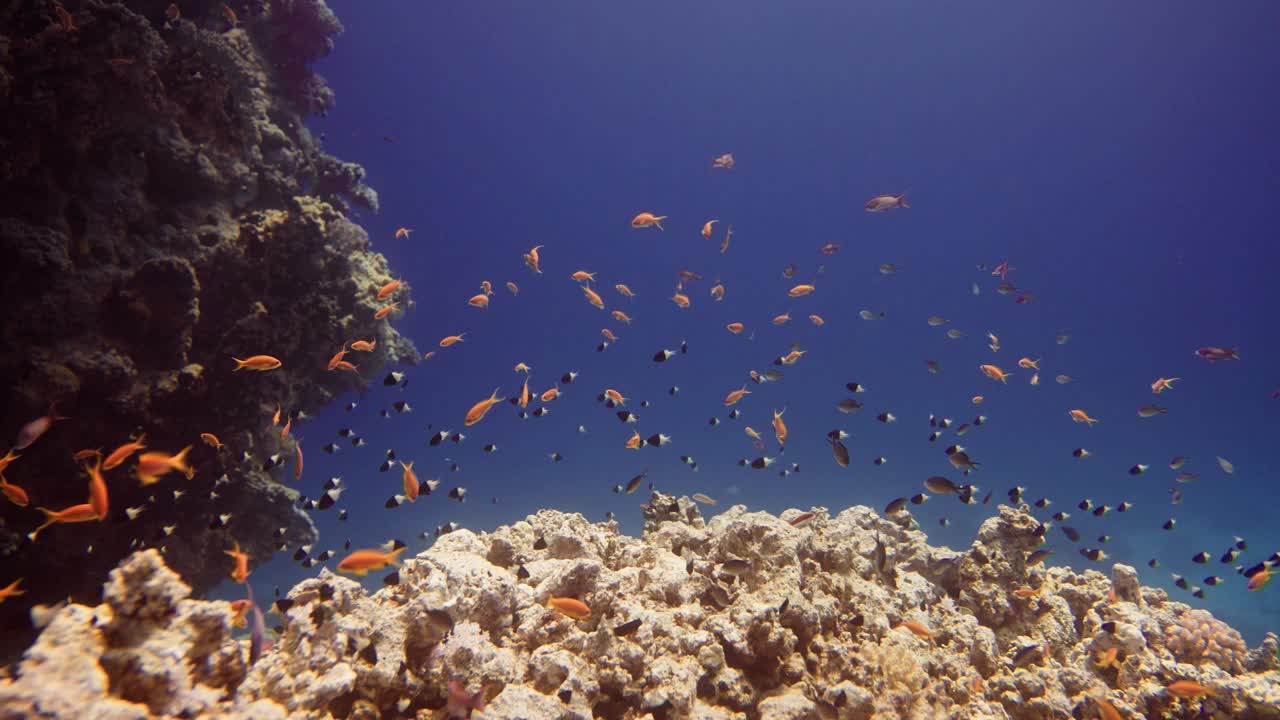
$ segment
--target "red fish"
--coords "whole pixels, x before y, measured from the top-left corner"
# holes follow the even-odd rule
[[[1233,347],[1229,349],[1220,347],[1207,346],[1199,348],[1195,351],[1195,355],[1210,362],[1215,362],[1223,360],[1240,360],[1238,347]]]

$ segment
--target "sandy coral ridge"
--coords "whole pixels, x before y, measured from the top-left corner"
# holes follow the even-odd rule
[[[294,508],[296,494],[279,483],[284,468],[263,472],[264,459],[278,453],[292,457],[293,443],[266,422],[275,406],[312,413],[363,380],[352,373],[324,373],[324,360],[354,336],[377,340],[377,350],[360,360],[366,378],[387,362],[413,362],[418,352],[386,323],[373,323],[372,291],[393,275],[347,212],[354,207],[375,210],[378,202],[360,167],[325,154],[304,126],[303,116],[330,107],[333,95],[307,64],[328,51],[341,26],[321,0],[251,0],[232,24],[220,2],[183,2],[180,20],[166,19],[167,1],[38,3],[7,3],[0,10],[0,239],[0,301],[5,309],[0,374],[5,379],[2,427],[15,429],[46,412],[53,401],[70,420],[59,424],[5,471],[8,481],[29,488],[31,507],[0,503],[0,560],[9,576],[25,578],[26,602],[1,605],[0,658],[11,658],[31,641],[25,607],[67,598],[93,604],[108,571],[138,547],[162,547],[166,559],[200,593],[226,574],[215,549],[238,541],[258,563],[270,557],[279,543],[302,544],[315,537],[311,520]],[[33,544],[24,537],[42,520],[35,506],[58,508],[84,502],[84,475],[71,458],[82,448],[113,447],[144,431],[151,447],[173,451],[194,443],[195,478],[177,488],[110,479],[113,515],[104,522],[54,527]],[[232,357],[266,352],[283,359],[285,371],[248,378],[232,372]],[[220,452],[199,443],[199,433],[214,432],[226,446]],[[233,512],[229,528],[209,529],[214,517]],[[124,516],[128,507],[145,507],[135,520]]]
[[[1280,718],[1280,680],[1274,635],[1250,652],[1229,627],[1138,582],[1134,569],[1116,564],[1112,575],[1025,564],[1025,554],[1038,544],[1037,523],[1025,510],[1001,506],[965,552],[931,546],[908,518],[887,519],[862,506],[831,516],[820,507],[806,524],[792,525],[798,509],[776,516],[736,506],[706,521],[690,500],[654,494],[641,539],[620,535],[614,523],[592,524],[579,515],[546,510],[490,533],[452,532],[407,563],[377,592],[325,571],[291,589],[276,624],[276,644],[251,668],[227,621],[226,603],[188,600],[186,587],[153,550],[134,554],[112,573],[102,606],[72,605],[59,614],[0,689],[0,718],[39,717],[416,718],[464,716],[457,699],[478,692],[488,703],[473,718],[756,719],[990,718],[1024,720],[1098,717],[1103,702],[1124,718]],[[591,614],[576,619],[547,606],[552,597],[579,599]],[[1167,687],[1177,681],[1195,681],[1209,694],[1182,698]],[[1208,638],[1213,652],[1187,638]]]

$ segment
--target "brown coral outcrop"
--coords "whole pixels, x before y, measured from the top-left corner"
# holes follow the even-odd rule
[[[1167,648],[1163,630],[1189,611],[1159,591],[1139,587],[1144,604],[1109,597],[1113,581],[1098,573],[1025,566],[1030,516],[1007,507],[986,522],[968,552],[929,547],[924,536],[857,506],[832,517],[822,510],[799,528],[777,517],[736,506],[706,521],[683,499],[655,495],[649,506],[682,508],[667,521],[653,516],[643,539],[621,536],[613,524],[590,524],[582,516],[546,510],[491,533],[452,532],[398,570],[398,584],[370,594],[356,582],[324,572],[290,590],[276,646],[247,671],[222,619],[227,605],[186,600],[186,589],[152,551],[131,557],[112,577],[103,606],[65,608],[20,666],[17,679],[0,683],[0,707],[43,708],[49,718],[75,717],[75,707],[102,709],[104,717],[150,718],[186,710],[188,717],[315,719],[393,717],[443,718],[450,680],[490,700],[477,719],[680,718],[763,720],[910,718],[1089,718],[1096,698],[1105,698],[1129,718],[1280,718],[1280,674],[1258,653],[1239,667],[1186,663]],[[982,558],[986,587],[971,595],[935,582]],[[1032,583],[1041,594],[1011,600],[995,626],[983,620],[995,593]],[[573,596],[591,606],[591,617],[575,621],[545,606],[550,596]],[[1177,679],[1191,679],[1213,688],[1214,696],[1194,701],[1176,699],[1164,687]],[[897,573],[892,581],[869,565],[877,536]],[[1099,664],[1097,655],[1116,647],[1116,666]]]
[[[164,544],[165,559],[200,593],[222,578],[223,567],[204,565],[230,538],[208,526],[216,514],[234,512],[230,531],[257,563],[269,558],[279,543],[270,532],[285,526],[289,543],[305,543],[315,534],[309,519],[293,507],[296,495],[261,468],[266,457],[294,449],[262,423],[278,401],[286,410],[313,412],[361,381],[350,373],[323,373],[324,361],[352,337],[377,338],[377,350],[360,360],[366,377],[387,362],[414,362],[418,352],[384,322],[372,322],[371,289],[392,278],[385,261],[345,214],[349,204],[376,210],[378,196],[363,183],[363,169],[325,155],[303,125],[303,114],[326,109],[333,97],[306,65],[327,51],[341,26],[321,0],[257,0],[244,4],[239,27],[231,28],[218,1],[183,2],[181,21],[165,23],[165,1],[68,3],[77,31],[64,32],[47,3],[10,3],[0,11],[0,133],[7,149],[0,158],[0,299],[6,318],[0,330],[0,377],[7,379],[0,429],[11,434],[54,402],[71,420],[60,423],[7,470],[7,479],[30,490],[32,509],[0,502],[0,559],[9,575],[26,577],[27,601],[51,603],[66,597],[93,604],[108,570],[138,545]],[[153,449],[174,451],[192,443],[197,474],[178,501],[166,486],[139,489],[132,481],[110,482],[113,510],[146,505],[140,517],[52,528],[33,545],[24,537],[41,519],[34,506],[62,507],[84,502],[84,478],[70,456],[85,447],[113,447],[142,431]],[[10,657],[32,639],[22,606],[0,605],[0,658]],[[271,353],[285,361],[284,371],[249,378],[232,372],[231,356]],[[214,432],[227,446],[221,453],[198,443],[201,432]],[[225,473],[216,502],[209,493]]]

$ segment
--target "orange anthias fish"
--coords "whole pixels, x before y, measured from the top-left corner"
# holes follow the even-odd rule
[[[906,192],[898,195],[883,195],[877,196],[868,201],[864,207],[867,212],[886,212],[892,209],[899,208],[911,208],[906,199]]]
[[[519,293],[519,288],[517,284],[513,282],[509,281],[506,284],[507,289],[514,295]]]
[[[730,392],[725,398],[723,403],[726,407],[734,405],[739,401],[747,394],[751,394],[745,384],[741,389]]]
[[[411,228],[401,227],[397,228],[394,235],[395,239],[409,239],[410,235],[413,230]]]
[[[555,610],[575,620],[585,619],[591,615],[591,610],[585,603],[573,598],[551,596],[546,603],[547,608]]]
[[[294,475],[295,481],[300,481],[303,472],[304,462],[303,452],[301,448],[300,442],[295,441],[295,456]]]
[[[21,457],[20,455],[16,454],[15,450],[11,449],[2,457],[0,457],[0,473],[3,473],[12,462]]]
[[[348,352],[347,345],[345,342],[340,351],[330,358],[327,365],[327,370],[332,371],[336,369],[339,363],[343,361],[344,357]]]
[[[710,292],[715,301],[719,302],[724,300],[725,288],[724,283],[719,283],[711,288]]]
[[[1003,383],[1007,383],[1007,379],[1010,375],[1001,370],[998,366],[992,365],[980,365],[979,367],[980,371],[988,377],[994,380],[998,380]]]
[[[925,638],[934,638],[936,634],[925,626],[917,622],[908,620],[901,623],[897,626],[907,629],[918,637]]]
[[[611,342],[616,342],[618,339],[616,335],[608,328],[603,328],[601,331],[602,336],[607,340]]]
[[[29,504],[29,497],[25,490],[21,487],[10,483],[0,473],[0,491],[10,502],[19,507],[27,507]]]
[[[543,245],[539,245],[534,247],[527,253],[522,256],[525,263],[530,269],[536,273],[541,274],[540,263],[539,249],[546,247]]]
[[[808,295],[815,291],[816,287],[811,284],[799,284],[790,289],[788,293],[789,296],[794,298]]]
[[[236,362],[236,366],[233,371],[237,371],[244,369],[255,371],[268,371],[280,368],[283,364],[280,360],[272,356],[266,355],[255,355],[243,360],[233,357],[231,358]]]
[[[465,426],[471,426],[481,421],[494,405],[503,400],[504,398],[498,396],[499,388],[495,388],[490,397],[477,403],[467,412],[464,422]]]
[[[825,320],[819,315],[815,314],[810,314],[809,318],[812,324],[819,326],[825,325]]]
[[[627,400],[622,394],[612,388],[604,390],[604,396],[619,406],[625,406],[626,400]]]
[[[447,348],[457,343],[464,341],[465,333],[460,333],[462,334],[448,336],[442,339],[439,343],[439,347],[443,348]]]
[[[487,295],[494,295],[491,282],[487,280],[483,280],[480,285],[480,288],[483,293]]]
[[[1151,385],[1151,389],[1154,394],[1159,394],[1166,390],[1173,389],[1173,383],[1181,379],[1182,378],[1166,378],[1160,377]]]
[[[1264,566],[1263,569],[1251,576],[1248,581],[1247,588],[1250,591],[1259,591],[1269,583],[1275,575],[1270,566]],[[4,485],[0,484],[0,490]]]
[[[775,437],[780,446],[785,444],[788,434],[788,429],[782,418],[785,409],[782,411],[774,411],[772,423],[775,433]]]
[[[233,627],[246,627],[247,623],[246,618],[248,612],[252,606],[252,602],[247,599],[239,599],[230,603],[231,607],[231,615],[230,622]]]
[[[45,522],[28,535],[30,540],[35,541],[40,532],[51,525],[61,523],[76,523],[100,520],[97,512],[90,503],[72,506],[56,511],[41,507],[36,508],[46,516]]]
[[[632,318],[624,312],[620,310],[614,310],[611,314],[613,318],[617,320],[626,324],[631,324]]]
[[[1032,360],[1026,357],[1024,357],[1018,360],[1018,366],[1025,369],[1030,369],[1039,370],[1038,364],[1040,359]]]
[[[635,298],[636,296],[632,290],[630,289],[628,285],[619,283],[615,285],[615,290],[620,294],[628,298]]]
[[[205,432],[200,434],[201,440],[216,450],[220,450],[224,447],[218,437],[212,433]]]
[[[1180,698],[1187,699],[1193,699],[1205,696],[1213,696],[1215,693],[1213,689],[1191,680],[1178,680],[1165,687],[1170,693]]]
[[[173,455],[163,452],[150,452],[139,455],[135,472],[142,487],[159,481],[160,476],[176,471],[181,472],[190,480],[194,475],[194,470],[186,463],[186,457],[192,446],[188,445],[178,453]]]
[[[420,491],[420,484],[413,470],[413,460],[407,464],[400,462],[402,469],[402,482],[405,496],[410,502],[414,502],[419,497]]]
[[[710,239],[712,232],[713,225],[719,221],[715,219],[712,219],[705,223],[701,231],[701,235],[706,239]]]
[[[1120,666],[1118,659],[1119,647],[1112,647],[1101,653],[1094,661],[1095,666],[1105,669],[1108,668],[1119,668]]]
[[[104,520],[108,517],[109,503],[107,485],[102,474],[103,462],[100,458],[93,466],[85,466],[85,470],[89,476],[89,497],[90,503],[99,519]]]
[[[633,434],[624,445],[628,449],[640,449],[644,441],[638,431],[633,430]]]
[[[728,170],[734,168],[736,162],[732,153],[726,153],[713,159],[712,164],[713,169],[724,169]]]
[[[57,421],[70,419],[56,414],[56,403],[51,403],[47,414],[29,422],[21,428],[15,440],[14,445],[9,454],[16,450],[23,450],[30,446],[46,432]]]
[[[336,363],[334,370],[350,372],[358,374],[358,366],[348,361],[343,360]]]
[[[102,471],[109,471],[121,465],[133,454],[144,449],[146,440],[145,433],[133,441],[123,444],[109,454],[101,464]]]
[[[794,365],[807,351],[797,349],[791,351],[786,355],[779,358],[779,362],[784,365]]]
[[[101,457],[103,453],[98,449],[83,449],[73,454],[72,459],[77,462],[79,462],[93,458]]]
[[[571,276],[572,279],[578,282],[591,281],[595,281],[595,273],[591,273],[584,270],[580,270],[574,272]]]
[[[527,407],[530,397],[528,385],[530,380],[527,376],[524,382],[519,400],[519,407],[523,409]]]
[[[744,324],[740,322],[733,322],[726,325],[726,329],[735,334],[740,334],[744,328]]]
[[[221,7],[232,28],[237,27],[239,23],[238,17],[234,11],[234,10],[224,3]]]
[[[677,291],[673,295],[672,299],[675,304],[682,309],[686,309],[690,307],[690,300],[688,296]]]
[[[482,309],[487,309],[490,302],[489,296],[483,293],[479,293],[471,297],[468,301],[468,305]]]
[[[0,588],[0,603],[9,598],[20,596],[25,594],[24,590],[19,589],[19,585],[23,582],[23,578],[19,578],[3,588]]]
[[[1094,697],[1093,700],[1097,708],[1102,720],[1123,720],[1123,717],[1117,709],[1108,701],[1101,697]]]
[[[661,224],[662,220],[667,219],[667,216],[657,216],[648,212],[641,212],[631,220],[631,227],[639,229],[652,226],[656,227],[660,230],[664,230]]]
[[[384,568],[388,566],[399,566],[398,556],[407,548],[404,544],[396,541],[392,550],[386,551],[380,548],[374,549],[362,549],[353,552],[338,563],[337,570],[341,572],[364,576],[367,572]]]
[[[558,385],[543,392],[539,398],[541,402],[546,403],[550,402],[558,398],[560,393]]]
[[[789,311],[788,312],[780,315],[775,316],[772,320],[772,324],[776,325],[780,325],[785,323],[791,320],[791,317]]]
[[[587,300],[591,305],[602,310],[606,308],[601,297],[589,287],[585,286],[581,286]]]
[[[1097,420],[1089,416],[1087,412],[1081,409],[1073,409],[1068,411],[1068,413],[1072,420],[1077,423],[1085,423],[1089,425],[1097,423]]]
[[[398,302],[393,302],[380,308],[375,312],[374,317],[375,320],[379,320],[385,318],[395,311],[399,309]]]
[[[380,287],[376,294],[376,300],[383,300],[394,294],[402,284],[402,280],[393,280]]]
[[[240,584],[244,584],[249,576],[249,572],[248,563],[250,558],[248,554],[242,551],[238,543],[235,541],[233,549],[224,551],[226,555],[230,556],[234,562],[233,570],[230,575],[234,582]]]
[[[727,229],[726,235],[722,241],[719,248],[719,252],[723,254],[727,251],[732,237],[732,228],[730,225]]]
[[[370,352],[374,350],[377,342],[376,338],[370,341],[358,340],[351,342],[351,349],[355,351]]]

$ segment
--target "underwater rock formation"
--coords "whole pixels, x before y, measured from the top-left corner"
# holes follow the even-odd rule
[[[0,301],[5,309],[0,376],[6,379],[2,432],[13,433],[54,404],[65,417],[5,470],[6,479],[30,495],[30,508],[0,500],[0,561],[8,579],[24,576],[27,602],[50,603],[67,597],[94,604],[106,573],[137,546],[162,545],[166,561],[200,594],[223,577],[224,564],[205,565],[235,540],[259,563],[275,552],[274,529],[286,527],[285,543],[308,543],[315,530],[284,484],[292,463],[264,472],[264,460],[277,452],[292,459],[295,443],[268,422],[278,404],[288,414],[311,413],[363,380],[350,372],[325,372],[325,361],[350,339],[377,339],[377,350],[360,358],[360,374],[369,378],[386,362],[415,362],[418,351],[384,322],[374,322],[374,289],[392,278],[383,257],[370,251],[367,235],[346,216],[352,206],[375,210],[378,196],[363,183],[363,169],[324,154],[303,124],[303,115],[330,107],[333,95],[306,65],[329,50],[341,26],[321,0],[251,0],[234,19],[218,1],[183,1],[180,19],[166,18],[167,0],[120,2],[66,2],[66,17],[54,13],[55,3],[8,3],[0,12],[0,238]],[[104,522],[53,526],[32,543],[26,537],[42,519],[36,507],[60,508],[86,502],[86,474],[71,456],[86,447],[110,450],[143,432],[149,449],[176,452],[189,444],[196,475],[143,488],[123,468],[107,474],[112,510]],[[13,655],[32,640],[23,607],[8,602],[0,607],[0,658]],[[284,361],[281,371],[233,374],[232,357],[271,354]],[[216,434],[226,446],[217,451],[198,440],[203,432]],[[227,529],[209,529],[213,518],[232,513]],[[144,510],[131,520],[124,508]]]
[[[344,718],[444,718],[473,692],[489,702],[474,718],[758,719],[1003,718],[1022,720],[1093,717],[1101,699],[1127,718],[1280,718],[1280,675],[1274,635],[1252,652],[1229,658],[1179,655],[1181,628],[1219,627],[1209,618],[1155,589],[1132,585],[1138,596],[1124,599],[1132,569],[1117,565],[1112,576],[1025,563],[1036,522],[1024,511],[1006,507],[983,524],[971,548],[963,552],[929,546],[924,535],[856,506],[833,517],[819,507],[806,523],[795,509],[778,517],[737,506],[705,521],[688,500],[654,494],[650,507],[671,508],[670,519],[652,518],[642,539],[620,535],[614,523],[591,524],[579,515],[546,510],[491,533],[452,532],[389,575],[377,593],[327,571],[292,588],[279,618],[277,643],[251,668],[232,639],[228,603],[188,600],[186,587],[151,550],[131,556],[111,577],[102,606],[69,606],[57,615],[10,679],[0,680],[0,720],[19,717],[39,706],[47,718],[95,717]],[[590,615],[576,620],[547,606],[551,597],[573,597],[588,604]],[[1212,695],[1181,699],[1166,687],[1180,679],[1202,683]]]

